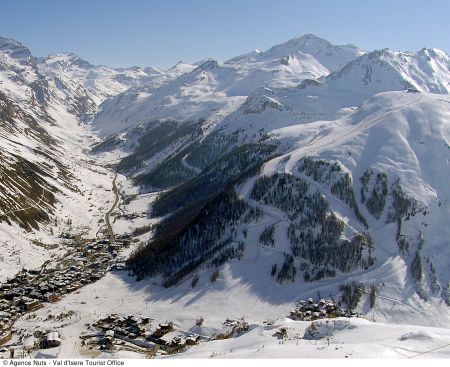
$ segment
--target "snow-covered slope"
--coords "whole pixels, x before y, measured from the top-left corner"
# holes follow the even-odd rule
[[[155,79],[149,84],[131,89],[103,103],[92,123],[93,127],[105,140],[105,144],[99,146],[99,150],[113,151],[117,159],[127,156],[118,166],[120,172],[131,174],[140,182],[153,189],[173,186],[191,177],[200,168],[187,164],[185,158],[191,149],[206,136],[212,132],[217,124],[222,128],[221,121],[241,106],[249,95],[259,88],[287,88],[294,87],[306,79],[323,77],[364,53],[353,45],[334,46],[322,39],[311,35],[304,35],[274,47],[265,52],[256,51],[221,62],[214,60],[201,61],[192,71],[182,63],[167,71],[167,77]],[[160,136],[161,124],[166,126],[168,121],[173,138],[166,137],[158,152],[147,144],[152,138],[152,129],[154,136]],[[166,164],[171,165],[171,171],[177,170],[179,174],[172,174],[164,168]],[[161,179],[147,179],[152,172]],[[177,76],[174,72],[181,70],[187,72]],[[186,122],[190,127],[190,133],[186,133]]]
[[[330,85],[337,89],[343,88],[350,89],[362,85],[366,88],[373,94],[386,90],[397,90],[400,88],[411,87],[421,91],[443,94],[448,94],[450,91],[450,57],[442,51],[437,49],[424,49],[417,52],[397,52],[386,49],[379,51],[375,51],[362,56],[339,71],[332,74],[328,79]]]
[[[446,94],[450,93],[450,57],[441,51],[424,49],[418,52],[396,52],[385,49],[364,54],[341,69],[317,80],[305,80],[296,87],[286,88],[261,88],[251,94],[241,108],[221,121],[217,126],[216,131],[225,129],[228,133],[241,129],[248,130],[247,135],[252,131],[262,129],[266,132],[279,127],[318,120],[333,120],[349,112],[374,95],[381,92],[407,90]]]
[[[364,103],[354,113],[335,121],[320,121],[312,123],[320,133],[310,136],[312,128],[308,124],[279,129],[273,132],[273,136],[282,141],[287,140],[292,147],[282,164],[283,157],[266,163],[264,174],[283,171],[298,175],[299,162],[306,156],[312,156],[316,159],[339,163],[352,179],[355,196],[368,223],[368,230],[374,240],[377,260],[381,266],[393,256],[398,256],[404,260],[403,266],[411,273],[405,279],[405,285],[416,286],[418,293],[425,297],[442,298],[449,304],[448,289],[450,276],[444,263],[450,254],[444,244],[449,236],[445,224],[449,215],[449,194],[446,183],[450,178],[448,169],[450,97],[424,93],[386,92],[375,96]],[[418,254],[423,258],[419,279],[413,279],[411,267],[413,259]],[[401,215],[396,208],[400,203],[398,188],[402,191],[401,196],[409,200]],[[355,228],[359,226],[349,220],[348,224]],[[345,213],[342,217],[351,218],[351,214]],[[398,221],[396,226],[389,224]],[[384,194],[382,189],[380,185],[384,185]]]
[[[339,295],[342,283],[361,282],[367,289],[374,284],[382,298],[401,298],[416,313],[439,313],[442,306],[448,318],[450,275],[443,259],[450,257],[445,244],[450,234],[444,228],[448,215],[448,190],[445,183],[450,179],[448,170],[449,128],[449,57],[440,50],[399,53],[383,49],[362,55],[339,70],[316,80],[306,80],[294,87],[273,88],[263,87],[251,94],[242,106],[218,122],[205,138],[179,155],[185,167],[197,168],[191,180],[160,196],[153,205],[154,216],[164,215],[182,207],[179,224],[184,226],[185,216],[193,216],[191,224],[181,230],[170,221],[164,222],[152,244],[163,247],[157,264],[140,256],[153,256],[143,251],[129,262],[138,276],[161,276],[166,286],[176,285],[195,272],[204,273],[229,261],[233,276],[247,280],[252,288],[253,280],[242,275],[242,269],[273,282],[295,281],[297,294],[303,294],[311,287],[322,283],[321,291]],[[237,198],[224,194],[233,182]],[[255,167],[264,161],[263,169],[255,176]],[[262,288],[257,290],[262,298],[269,297]],[[152,267],[150,273],[142,266],[145,261]],[[167,231],[178,233],[175,237],[166,237]],[[371,308],[362,308],[363,313],[369,313]],[[198,201],[205,205],[197,210]]]
[[[140,125],[149,121],[167,118],[184,121],[206,118],[212,122],[217,120],[236,109],[245,99],[245,97],[228,95],[227,90],[236,77],[236,69],[220,64],[213,60],[208,60],[190,72],[182,75],[175,79],[161,86],[153,84],[130,90],[107,101],[100,106],[100,111],[95,117],[92,123],[95,129],[99,131],[100,135],[105,136]]]
[[[85,325],[110,312],[140,314],[160,320],[173,320],[179,329],[197,330],[208,337],[220,332],[225,317],[245,317],[250,323],[250,332],[230,340],[209,342],[190,349],[186,356],[276,356],[283,349],[299,352],[318,357],[325,348],[324,336],[331,333],[336,347],[325,356],[360,355],[370,345],[387,356],[411,355],[424,343],[431,349],[440,347],[448,331],[408,325],[450,326],[450,274],[447,261],[450,255],[448,243],[450,118],[449,57],[443,51],[424,49],[418,52],[376,51],[365,53],[353,46],[334,46],[312,35],[304,35],[262,52],[257,51],[222,62],[209,60],[193,65],[179,63],[166,72],[145,68],[116,69],[94,66],[69,53],[38,60],[16,40],[0,39],[0,282],[22,267],[38,267],[48,260],[60,261],[71,248],[63,238],[67,232],[80,241],[98,238],[115,197],[111,187],[115,173],[99,164],[111,166],[133,177],[117,176],[122,201],[110,225],[115,234],[131,234],[141,243],[126,250],[129,270],[140,282],[122,272],[111,272],[99,281],[64,297],[59,303],[38,311],[34,319],[20,318],[16,328],[30,334],[37,329],[60,328],[64,338],[63,347],[49,355],[80,357],[87,351],[77,344]],[[309,297],[335,298],[342,308],[363,316],[368,320],[294,321],[285,319],[296,300]],[[89,156],[86,148],[98,141],[87,122],[103,100],[92,126],[104,139]],[[286,345],[280,344],[273,334],[280,328],[287,328]],[[50,318],[49,313],[73,311],[74,319]],[[206,317],[203,328],[191,329],[199,315]],[[323,348],[311,350],[312,339],[323,342]],[[356,353],[349,343],[360,346]],[[384,322],[404,325],[388,326]]]
[[[151,119],[169,118],[183,121],[195,119],[206,119],[205,130],[244,103],[245,97],[261,86],[293,86],[305,79],[322,77],[337,69],[364,53],[353,45],[335,46],[313,35],[304,35],[274,47],[265,52],[256,52],[236,57],[223,63],[213,60],[207,60],[190,72],[174,79],[160,88],[150,85],[131,90],[119,95],[103,104],[99,113],[92,123],[103,137],[127,129],[132,128]]]
[[[95,140],[82,122],[83,114],[95,112],[95,103],[88,92],[75,83],[64,85],[41,74],[36,61],[28,49],[15,40],[0,38],[0,219],[0,237],[1,255],[0,277],[1,281],[23,267],[37,267],[53,256],[60,255],[67,251],[60,236],[67,231],[80,236],[94,236],[104,214],[97,208],[104,207],[112,194],[109,189],[113,175],[93,162],[88,165],[87,148]],[[89,193],[95,193],[96,199],[90,202]],[[85,213],[80,216],[80,209]]]
[[[306,34],[275,46],[264,52],[256,50],[250,53],[236,57],[226,62],[226,64],[233,65],[240,69],[244,77],[238,84],[238,88],[249,94],[258,86],[278,87],[283,86],[294,86],[304,79],[315,79],[340,69],[351,61],[364,54],[365,52],[353,45],[344,45],[340,46],[334,45],[323,39],[311,34]]]
[[[112,97],[132,87],[150,82],[152,79],[163,76],[164,72],[155,68],[148,67],[114,68],[103,66],[95,66],[73,54],[56,54],[38,60],[38,66],[40,71],[47,77],[53,77],[58,79],[63,83],[77,83],[87,90],[91,95],[97,105],[110,97]]]

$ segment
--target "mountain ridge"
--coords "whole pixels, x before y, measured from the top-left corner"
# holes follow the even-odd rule
[[[46,269],[60,266],[69,274],[90,274],[95,263],[105,268],[99,279],[36,313],[36,319],[19,318],[16,330],[33,331],[38,322],[46,330],[57,326],[65,337],[59,356],[78,356],[77,341],[88,320],[95,323],[93,309],[149,315],[154,319],[171,320],[189,330],[203,314],[206,327],[195,326],[200,335],[218,335],[224,318],[248,319],[254,332],[274,334],[278,328],[287,327],[306,334],[312,322],[323,331],[319,313],[301,321],[285,320],[300,299],[330,299],[350,316],[360,315],[368,320],[339,319],[366,331],[393,322],[391,337],[404,346],[403,335],[411,325],[450,326],[450,285],[448,231],[449,204],[450,90],[449,56],[438,49],[402,52],[387,50],[364,51],[353,45],[335,46],[317,36],[303,35],[261,52],[252,52],[223,61],[210,59],[193,64],[179,63],[166,71],[147,67],[115,68],[93,65],[73,54],[57,54],[35,59],[20,42],[0,38],[0,282],[16,277],[23,269]],[[47,316],[76,309],[77,317],[60,321]],[[77,266],[81,259],[92,267]]]

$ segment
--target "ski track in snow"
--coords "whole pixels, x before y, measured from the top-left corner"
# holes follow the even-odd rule
[[[181,162],[183,166],[189,170],[191,170],[196,174],[200,174],[202,170],[196,167],[192,166],[186,162],[187,156],[188,158],[189,153],[182,158]]]

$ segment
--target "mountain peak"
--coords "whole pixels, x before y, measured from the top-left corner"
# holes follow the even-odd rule
[[[86,69],[94,68],[95,66],[91,64],[74,53],[59,53],[61,54],[57,54],[49,55],[45,61],[48,64],[59,64],[66,65],[70,64],[71,65],[75,65],[81,68]]]
[[[199,66],[198,65],[198,69],[205,70],[212,70],[218,67],[219,64],[217,60],[212,59],[208,59]]]
[[[314,42],[330,44],[331,46],[331,43],[323,38],[315,35],[311,33],[307,33],[295,37],[287,42],[293,41],[297,41],[297,42],[301,41],[306,43],[307,42]]]
[[[4,52],[9,53],[12,58],[19,59],[24,59],[29,60],[32,56],[30,50],[21,43],[13,39],[0,37],[0,52]]]
[[[261,58],[281,58],[294,55],[298,58],[303,58],[307,55],[309,55],[316,59],[319,63],[326,67],[330,72],[335,71],[341,68],[349,62],[364,54],[365,52],[352,44],[342,45],[334,45],[322,38],[310,33],[298,36],[283,43],[274,46],[257,56]]]

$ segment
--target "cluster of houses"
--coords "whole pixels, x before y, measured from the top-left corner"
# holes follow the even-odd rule
[[[189,346],[195,345],[200,341],[200,336],[180,330],[175,330],[172,322],[163,322],[153,326],[155,320],[145,317],[128,316],[123,317],[116,314],[112,314],[100,320],[99,320],[92,325],[93,328],[100,331],[92,334],[85,334],[80,336],[84,345],[92,349],[108,350],[129,349],[152,356],[159,354],[169,354],[178,352]]]
[[[54,266],[50,266],[48,261],[40,269],[32,270],[23,269],[14,277],[0,285],[0,345],[4,344],[11,339],[11,328],[15,321],[25,313],[34,311],[42,307],[44,303],[56,302],[62,296],[75,291],[83,286],[94,282],[103,277],[108,270],[124,270],[123,259],[119,258],[118,251],[130,243],[124,239],[112,244],[107,240],[101,240],[76,246],[66,255],[62,261]]]
[[[328,318],[332,318],[344,316],[350,316],[345,312],[340,309],[332,300],[328,300],[322,299],[316,301],[312,298],[309,298],[307,301],[301,300],[298,302],[293,310],[291,310],[289,317],[294,320],[307,321],[312,321],[318,319]]]

